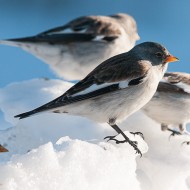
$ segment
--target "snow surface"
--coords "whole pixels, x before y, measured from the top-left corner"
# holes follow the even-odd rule
[[[0,154],[0,190],[42,190],[40,189],[53,190],[61,189],[68,190],[113,190],[129,189],[138,190],[185,190],[190,189],[190,146],[180,144],[186,140],[190,140],[189,136],[177,136],[168,138],[170,133],[161,131],[159,125],[148,118],[144,115],[140,111],[129,118],[120,125],[130,139],[138,141],[138,145],[143,153],[142,159],[138,156],[130,145],[126,144],[117,145],[113,142],[106,142],[103,138],[109,135],[113,135],[116,133],[106,124],[98,124],[85,118],[60,114],[47,113],[21,120],[15,119],[14,115],[30,110],[57,97],[74,84],[57,80],[36,79],[19,83],[14,83],[0,89],[0,143],[7,148],[9,152]],[[133,136],[127,131],[142,131],[145,137],[145,141],[139,136]]]

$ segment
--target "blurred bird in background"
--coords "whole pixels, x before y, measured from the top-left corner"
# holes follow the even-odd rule
[[[100,63],[109,58],[115,55],[129,51],[135,44],[135,43],[139,38],[137,31],[137,26],[134,18],[126,14],[120,13],[115,15],[107,16],[85,16],[77,18],[69,22],[62,26],[51,29],[41,33],[35,36],[15,39],[1,40],[0,43],[1,44],[9,45],[19,47],[28,52],[34,55],[48,64],[53,71],[59,76],[67,80],[79,80],[83,78],[91,71]]]
[[[152,119],[161,124],[161,128],[163,131],[167,130],[172,132],[172,135],[179,134],[189,134],[186,129],[186,125],[190,120],[190,74],[177,72],[172,72],[170,73],[166,73],[161,81],[158,86],[157,91],[149,103],[144,106],[143,109],[144,113]],[[178,126],[179,130],[180,131],[176,131],[168,127],[169,125],[174,126]]]

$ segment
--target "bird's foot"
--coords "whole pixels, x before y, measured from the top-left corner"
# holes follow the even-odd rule
[[[190,141],[184,141],[182,144],[182,145],[187,144],[185,145],[190,145]]]
[[[118,140],[114,138],[118,135],[114,135],[116,136],[108,136],[103,139],[109,139],[106,141],[110,141],[111,140],[116,142],[116,144],[127,143],[128,143],[133,147],[136,152],[136,153],[140,154],[140,155],[142,158],[142,154],[140,150],[138,149],[137,144],[138,144],[137,141],[132,141],[128,139],[122,140]]]
[[[181,135],[181,133],[177,131],[173,131],[171,134],[171,136],[180,135]]]
[[[113,139],[118,135],[113,135],[115,136],[107,136],[103,139],[105,140],[106,138],[107,142],[111,140],[117,141],[115,140],[117,139]]]
[[[142,154],[137,145],[138,144],[137,141],[125,140],[127,142],[133,147],[137,154],[140,154],[140,157],[142,157]]]
[[[136,135],[137,135],[141,136],[144,141],[144,135],[140,132],[129,132],[135,136]]]
[[[169,140],[172,136],[173,137],[176,135],[182,135],[181,132],[170,129],[169,131],[172,132],[169,137]]]
[[[114,138],[118,135],[114,135],[116,136],[107,136],[103,139],[108,139],[107,142],[111,140],[116,142],[116,144],[119,144],[124,143],[129,141],[125,140],[118,140]],[[137,141],[130,141],[133,142],[136,144],[138,144]],[[134,135],[135,135],[135,134],[134,133]]]

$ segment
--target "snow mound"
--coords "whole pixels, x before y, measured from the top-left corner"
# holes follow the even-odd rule
[[[108,143],[103,143],[95,144],[77,140],[72,140],[68,138],[62,138],[62,142],[54,145],[50,142],[23,155],[17,155],[11,158],[10,162],[0,167],[0,179],[1,187],[6,190],[19,189],[19,190],[34,189],[46,189],[50,190],[57,189],[73,190],[75,189],[92,190],[103,189],[110,190],[128,188],[134,187],[136,190],[140,189],[140,185],[136,177],[136,163],[135,159],[136,155],[133,153],[129,153],[125,145],[115,146]]]
[[[190,140],[189,136],[177,136],[169,138],[170,133],[161,131],[160,126],[146,117],[143,113],[138,112],[119,125],[132,140],[138,141],[138,146],[143,153],[142,159],[140,158],[129,144],[117,144],[103,140],[105,136],[116,134],[114,130],[106,124],[98,124],[85,118],[60,114],[42,114],[22,120],[14,119],[14,115],[27,111],[47,102],[60,95],[74,84],[58,80],[54,80],[34,79],[34,80],[11,84],[0,90],[0,108],[2,112],[2,117],[0,117],[0,144],[7,148],[9,152],[0,154],[0,189],[5,190],[20,190],[30,189],[38,190],[43,189],[50,190],[54,189],[75,190],[93,189],[108,190],[116,189],[153,190],[177,190],[181,189],[186,190],[190,189],[190,146],[181,143],[187,140]],[[138,135],[134,136],[125,130],[134,132],[139,131],[143,133],[145,137],[145,141]],[[120,135],[116,138],[121,139]]]

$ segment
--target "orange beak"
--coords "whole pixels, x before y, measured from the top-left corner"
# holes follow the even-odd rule
[[[172,62],[179,61],[179,59],[171,55],[168,55],[165,60],[166,63]]]

